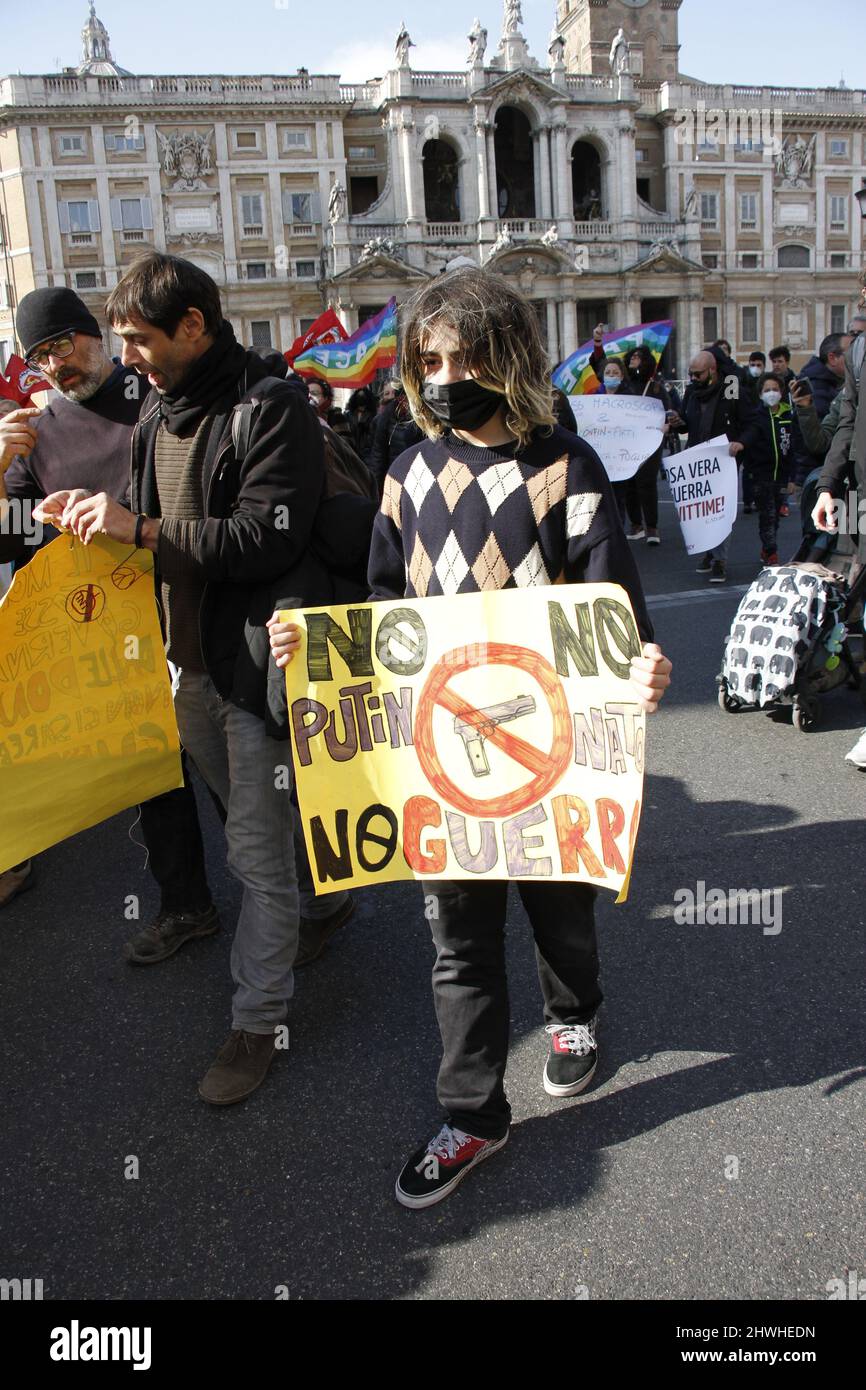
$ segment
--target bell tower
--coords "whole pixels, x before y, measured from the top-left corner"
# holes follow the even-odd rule
[[[679,65],[678,13],[683,0],[557,0],[555,30],[565,41],[564,59],[567,72],[608,76],[610,72],[609,56],[612,42],[621,27],[629,45],[632,74],[657,82],[676,79]]]

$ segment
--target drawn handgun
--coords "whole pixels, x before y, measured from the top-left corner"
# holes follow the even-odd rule
[[[463,739],[473,774],[478,777],[489,774],[490,770],[485,751],[484,744],[492,729],[503,723],[511,721],[523,715],[535,713],[536,705],[533,697],[520,695],[511,700],[479,709],[478,714],[484,717],[484,724],[475,724],[459,717],[455,717],[454,732]]]

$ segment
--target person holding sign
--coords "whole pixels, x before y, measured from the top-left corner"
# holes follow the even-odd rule
[[[758,441],[757,411],[745,392],[740,390],[738,378],[722,378],[724,356],[719,349],[707,349],[697,354],[689,364],[689,384],[685,391],[683,403],[683,418],[688,435],[687,449],[726,435],[729,442],[729,455],[735,458]],[[729,536],[705,555],[697,569],[697,573],[708,574],[710,583],[721,584],[726,582],[726,564],[729,542]]]
[[[630,667],[635,698],[647,712],[655,709],[670,681],[671,664],[651,641],[652,632],[637,570],[622,530],[609,480],[597,455],[585,442],[553,423],[547,361],[532,306],[503,277],[461,268],[422,288],[407,309],[401,371],[413,414],[428,438],[396,459],[388,473],[374,532],[368,576],[374,600],[609,580],[629,593],[644,646]],[[436,955],[432,991],[444,1047],[437,1088],[446,1119],[435,1135],[408,1158],[396,1182],[397,1201],[410,1208],[425,1208],[447,1197],[472,1169],[507,1143],[511,1113],[504,1086],[509,1037],[509,1009],[504,953],[507,883],[500,881],[424,881]],[[521,880],[520,892],[534,935],[549,1046],[542,1082],[548,1095],[573,1096],[589,1086],[597,1065],[596,1016],[603,996],[599,987],[593,887],[569,882],[547,883]],[[276,663],[284,667],[301,644],[300,629],[274,615],[269,624]]]

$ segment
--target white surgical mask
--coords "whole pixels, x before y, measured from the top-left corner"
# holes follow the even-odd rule
[[[763,368],[759,365],[749,365],[748,369],[753,378],[758,378],[762,374]]]
[[[781,393],[777,391],[769,390],[762,393],[761,399],[765,405],[772,409],[776,407],[781,402]]]
[[[617,390],[621,384],[622,378],[617,375],[605,375],[603,380],[606,391],[612,392]]]

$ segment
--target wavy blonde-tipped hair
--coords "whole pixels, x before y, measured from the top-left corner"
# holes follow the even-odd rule
[[[468,268],[446,273],[418,292],[405,307],[401,375],[413,416],[429,438],[440,438],[446,429],[424,402],[422,390],[426,379],[421,355],[430,350],[435,332],[444,329],[453,331],[466,366],[479,384],[506,397],[505,427],[516,436],[521,447],[528,445],[534,429],[555,425],[549,360],[541,339],[534,307],[500,275]]]

